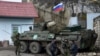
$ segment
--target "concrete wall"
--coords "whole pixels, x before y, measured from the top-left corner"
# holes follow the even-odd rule
[[[97,41],[96,42],[96,46],[97,44],[100,48],[100,16],[99,18],[95,18],[96,20],[94,22],[94,28],[96,32],[98,35]]]
[[[29,19],[29,18],[26,19],[14,18],[9,19],[11,18],[0,18],[0,41],[7,40],[9,40],[11,45],[12,41],[11,40],[12,29],[12,25],[17,24],[15,25],[19,25],[18,31],[20,32],[20,33],[25,31],[30,29],[27,27],[32,26],[29,24],[33,24],[33,19]]]

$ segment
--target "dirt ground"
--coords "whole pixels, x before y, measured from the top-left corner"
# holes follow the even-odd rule
[[[14,50],[15,48],[14,47],[4,48],[0,47],[0,56],[16,56]],[[90,52],[86,53],[78,53],[77,56],[100,56],[100,53]],[[26,53],[21,53],[21,56],[48,56],[48,55],[44,53],[38,54]],[[63,55],[58,55],[61,56]]]
[[[16,56],[14,52],[14,50],[0,50],[0,56]],[[90,52],[92,53],[78,53],[78,55],[76,56],[100,56],[100,53]],[[46,54],[37,54],[25,53],[21,53],[21,56],[49,56]],[[61,56],[60,54],[59,56]]]
[[[14,52],[14,50],[0,50],[0,56],[16,56]],[[94,53],[90,52],[92,53],[78,53],[78,55],[76,56],[100,56],[100,53],[96,53],[92,52]],[[25,53],[21,53],[21,56],[49,56],[46,54],[37,54]],[[61,56],[60,54],[59,56]]]
[[[0,56],[16,56],[14,51],[12,50],[1,50],[0,52]],[[19,55],[24,56],[49,56],[45,54],[40,55],[42,54],[36,54],[26,53],[22,53]]]

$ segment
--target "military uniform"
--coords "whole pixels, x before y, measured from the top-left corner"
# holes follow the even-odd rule
[[[61,46],[62,50],[63,54],[62,52],[63,56],[70,56],[70,46],[68,42],[69,41],[63,41],[62,44],[62,48]]]
[[[15,54],[18,56],[20,56],[20,39],[19,41],[20,34],[18,34],[20,33],[16,34],[15,38],[17,39],[14,41],[15,48],[16,46]]]

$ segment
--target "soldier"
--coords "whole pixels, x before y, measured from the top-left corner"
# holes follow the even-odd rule
[[[32,31],[32,26],[31,27],[30,25],[29,30]]]
[[[20,56],[20,43],[19,39],[20,35],[18,32],[15,37],[16,39],[14,42],[14,44],[16,48],[15,52],[16,56]]]
[[[62,48],[63,56],[70,56],[70,47],[69,43],[67,39],[65,39],[62,43]]]

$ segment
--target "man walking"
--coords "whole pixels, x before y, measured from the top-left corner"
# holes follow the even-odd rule
[[[70,49],[71,49],[72,56],[76,56],[78,52],[78,47],[74,40],[73,39],[72,44]]]
[[[54,38],[49,45],[49,49],[50,53],[51,56],[57,56],[56,51],[57,51],[56,40]]]
[[[51,56],[56,56],[56,52],[55,54],[57,47],[55,42],[56,42],[55,38],[51,43],[50,52],[51,50]]]

